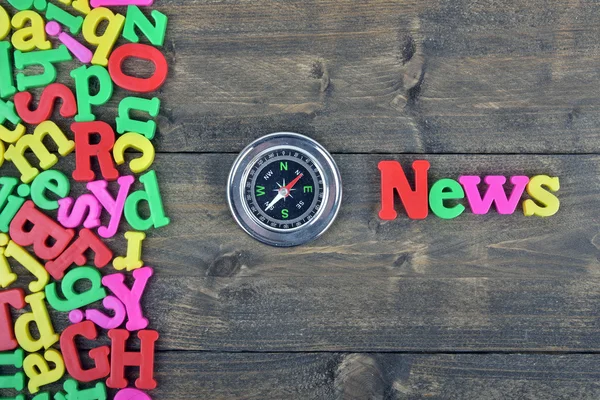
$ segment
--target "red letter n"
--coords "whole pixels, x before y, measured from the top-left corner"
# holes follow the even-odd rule
[[[395,161],[381,161],[378,166],[381,173],[381,201],[382,207],[379,216],[382,220],[392,220],[396,218],[397,214],[394,208],[394,195],[396,191],[399,195],[409,218],[414,219],[425,219],[428,214],[428,170],[430,166],[429,162],[425,160],[415,160],[412,166],[415,173],[415,190],[413,191],[399,162]]]

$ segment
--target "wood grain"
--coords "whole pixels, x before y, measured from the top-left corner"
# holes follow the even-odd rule
[[[527,354],[433,355],[309,353],[297,354],[218,354],[188,352],[184,353],[163,353],[159,355],[159,388],[155,391],[154,398],[193,399],[333,399],[353,400],[374,399],[463,399],[467,400],[520,398],[569,399],[592,399],[600,396],[600,387],[596,382],[600,376],[598,355],[551,355]],[[173,373],[182,378],[176,381],[171,378]]]
[[[402,214],[396,222],[378,222],[378,155],[337,155],[344,181],[345,195],[342,212],[330,232],[313,244],[293,249],[276,249],[259,244],[245,235],[230,217],[224,196],[226,178],[233,155],[160,155],[155,163],[171,226],[149,233],[144,252],[145,262],[157,269],[144,301],[154,327],[161,332],[160,350],[305,351],[428,351],[599,350],[597,320],[599,291],[598,226],[597,214],[600,185],[597,175],[598,156],[503,156],[429,155],[432,178],[457,177],[459,173],[534,174],[547,173],[561,177],[561,209],[556,216],[544,219],[520,215],[502,216],[493,212],[485,216],[466,214],[452,221],[443,221],[432,215],[424,221],[410,221]],[[65,315],[56,318],[60,327],[67,323]],[[398,157],[406,166],[414,156]]]
[[[161,2],[162,9],[169,14],[171,23],[166,53],[173,66],[170,78],[160,94],[164,100],[157,143],[160,151],[237,152],[253,139],[269,132],[289,130],[311,135],[335,152],[406,153],[589,153],[598,151],[600,98],[598,94],[600,53],[597,38],[600,33],[600,3],[590,2],[537,1],[525,3],[510,0],[501,2],[437,1],[292,1],[218,2],[186,2],[170,0]]]

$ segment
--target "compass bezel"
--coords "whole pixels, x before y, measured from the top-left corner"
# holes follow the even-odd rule
[[[297,246],[313,240],[322,235],[331,225],[338,214],[342,198],[341,176],[335,162],[330,154],[317,142],[303,135],[290,132],[278,132],[261,137],[250,144],[239,154],[232,167],[228,178],[227,195],[230,210],[234,218],[243,230],[256,240],[272,246],[283,247]],[[285,230],[270,227],[259,222],[248,208],[244,198],[245,183],[251,169],[260,158],[276,149],[297,149],[310,158],[320,171],[323,182],[323,199],[319,211],[310,221],[299,227]]]

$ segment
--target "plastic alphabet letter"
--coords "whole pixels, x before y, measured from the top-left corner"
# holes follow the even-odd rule
[[[57,156],[49,152],[43,140],[46,136],[50,136],[56,144],[60,155],[65,156],[72,152],[75,147],[75,142],[69,140],[58,126],[53,121],[45,121],[36,127],[34,134],[28,134],[21,137],[16,144],[9,146],[5,153],[5,159],[13,162],[21,174],[21,180],[25,183],[29,183],[37,176],[39,172],[37,168],[31,166],[25,155],[26,149],[31,149],[38,159],[42,169],[46,170],[54,166],[58,160]]]
[[[538,175],[533,177],[532,177],[527,187],[527,191],[529,195],[534,200],[528,199],[523,202],[523,211],[525,216],[535,216],[546,217],[551,216],[557,213],[560,207],[560,202],[558,198],[550,192],[557,192],[560,188],[559,177],[550,177],[546,175]],[[544,185],[547,189],[547,190],[543,188]]]
[[[115,142],[113,149],[113,156],[117,165],[121,165],[125,162],[124,155],[127,149],[132,148],[142,153],[140,157],[131,160],[129,164],[130,170],[135,173],[140,173],[148,169],[154,161],[155,154],[155,150],[150,140],[139,134],[130,132],[123,135]]]
[[[12,195],[14,188],[18,185],[19,179],[12,177],[5,176],[0,178],[0,183],[1,187],[0,192],[0,231],[4,232],[8,232],[10,223],[25,201],[22,197]],[[25,186],[21,185],[20,188]]]
[[[152,10],[151,15],[155,22],[154,25],[149,20],[136,5],[130,5],[127,9],[126,19],[123,33],[123,37],[128,40],[135,43],[139,43],[140,39],[135,30],[135,26],[146,36],[152,45],[157,46],[163,46],[168,20],[166,15],[157,10]]]
[[[117,270],[121,270],[126,269],[130,271],[143,267],[143,261],[141,260],[142,246],[142,242],[146,236],[144,232],[129,231],[124,234],[125,238],[128,242],[126,257],[116,257],[113,261],[113,267]]]
[[[13,389],[19,391],[23,390],[25,383],[25,376],[23,372],[20,371],[13,375],[0,375],[0,389]],[[24,354],[23,350],[19,348],[12,352],[0,353],[0,366],[12,366],[19,369],[23,366]]]
[[[465,195],[462,186],[456,181],[452,179],[441,179],[433,184],[430,190],[429,201],[430,206],[435,215],[443,219],[452,219],[457,217],[464,212],[465,208],[462,204],[457,204],[452,207],[446,207],[444,203],[445,200],[456,199],[462,199]]]
[[[115,395],[114,400],[152,400],[150,396],[144,392],[136,389],[131,388],[127,388],[121,390]]]
[[[110,126],[106,123],[101,121],[96,122],[78,123],[73,123],[71,127],[75,134],[76,149],[76,168],[73,174],[73,178],[78,181],[90,181],[94,178],[94,174],[91,168],[91,157],[97,157],[100,165],[102,174],[105,179],[114,180],[118,179],[118,172],[114,167],[110,151],[113,147],[114,143],[114,132]],[[90,144],[90,136],[95,133],[101,136],[98,144]]]
[[[46,86],[55,81],[57,76],[57,72],[54,63],[63,62],[72,60],[72,56],[66,46],[60,44],[57,49],[38,51],[34,51],[27,53],[23,53],[20,51],[15,51],[14,55],[15,67],[20,70],[24,70],[27,67],[33,65],[40,65],[44,72],[36,75],[26,75],[22,72],[18,73],[16,77],[18,91],[25,91],[31,88]]]
[[[84,321],[67,327],[60,336],[60,346],[63,353],[66,369],[69,375],[80,382],[89,382],[107,377],[110,373],[109,357],[108,357],[110,350],[108,346],[103,346],[95,348],[89,351],[88,354],[95,364],[94,368],[88,369],[83,369],[75,341],[76,336],[81,336],[89,340],[95,340],[97,337],[96,327],[92,321]]]
[[[109,9],[102,7],[93,9],[86,17],[83,24],[83,35],[86,41],[91,44],[97,46],[96,50],[92,59],[92,63],[96,65],[108,66],[108,57],[113,47],[120,35],[126,18],[120,14],[115,14]],[[98,36],[97,32],[99,26],[103,21],[107,21],[107,26],[102,35]]]
[[[16,93],[16,88],[14,84],[13,67],[10,56],[12,55],[10,42],[6,41],[0,41],[0,98],[6,98],[11,96]],[[3,28],[3,24],[2,17],[0,14],[0,32]],[[10,32],[10,24],[6,27]]]
[[[69,50],[78,60],[85,64],[90,63],[93,56],[93,53],[82,44],[73,37],[66,33],[62,31],[62,27],[55,21],[50,21],[46,26],[46,31],[50,36],[57,37]]]
[[[15,105],[10,101],[5,102],[0,100],[0,124],[2,124],[8,119],[12,124],[17,125],[22,121],[15,111]],[[10,143],[13,143],[15,138],[13,136],[8,138],[13,139]],[[6,135],[2,135],[5,136],[1,139],[5,141]]]
[[[33,394],[38,392],[40,387],[60,380],[64,374],[65,370],[64,362],[60,352],[55,349],[50,349],[45,352],[44,357],[37,353],[28,355],[23,362],[23,368],[26,374],[29,378],[28,388],[29,392]],[[47,361],[55,364],[55,368],[51,369],[49,367]]]
[[[151,330],[143,330],[138,332],[137,335],[140,340],[140,352],[125,352],[125,345],[130,334],[127,330],[117,329],[111,329],[108,334],[112,341],[111,350],[111,373],[106,382],[107,386],[111,388],[125,388],[128,383],[125,374],[125,366],[139,366],[140,370],[139,377],[135,382],[135,386],[139,389],[143,389],[150,390],[156,388],[156,382],[153,377],[154,373],[154,357],[155,343],[159,336],[158,332]]]
[[[125,97],[120,103],[118,109],[120,115],[116,118],[117,132],[121,134],[128,131],[144,135],[148,139],[152,140],[154,137],[156,129],[156,121],[150,120],[144,122],[136,120],[130,118],[130,111],[132,109],[148,113],[151,117],[155,117],[158,115],[160,107],[160,100],[155,97],[151,99],[147,99],[136,97]]]
[[[11,289],[0,292],[0,351],[14,350],[19,345],[14,335],[12,319],[9,307],[19,310],[25,307],[24,292],[22,288],[14,288],[16,289]],[[0,354],[0,356],[0,362],[2,359]],[[1,361],[0,364],[4,364]]]
[[[3,6],[0,5],[0,41],[5,39],[7,37],[11,30],[10,17],[6,10]]]
[[[90,5],[95,8],[97,7],[114,6],[122,6],[131,5],[146,6],[150,6],[153,4],[153,0],[91,0]]]
[[[57,280],[62,279],[66,270],[73,264],[81,266],[87,263],[86,252],[90,250],[94,251],[94,265],[98,268],[102,268],[108,264],[112,259],[112,251],[91,231],[87,229],[83,229],[79,232],[79,236],[56,260],[47,262],[45,266],[50,275]]]
[[[13,272],[11,267],[4,253],[5,251],[5,246],[9,243],[9,239],[8,235],[4,234],[0,234],[0,287],[5,288],[9,286],[17,280],[17,275]],[[0,344],[0,352],[2,350]],[[0,332],[0,338],[2,333]]]
[[[415,191],[412,190],[400,163],[396,161],[381,161],[378,166],[381,173],[381,201],[382,207],[379,213],[379,217],[383,220],[394,220],[397,216],[394,206],[394,194],[397,192],[400,196],[408,217],[412,219],[425,219],[428,214],[428,171],[431,164],[425,160],[415,160],[412,166],[415,173]]]
[[[17,340],[20,346],[26,351],[32,353],[37,351],[43,348],[48,349],[59,340],[59,336],[55,332],[44,300],[45,296],[43,292],[39,292],[25,296],[25,300],[31,307],[32,311],[23,314],[16,320],[14,329]],[[31,323],[35,323],[39,334],[39,339],[35,339],[31,332]]]
[[[35,0],[8,0],[9,3],[15,8],[20,11],[22,11],[27,10],[32,8],[34,1]]]
[[[74,0],[71,5],[76,10],[83,14],[88,15],[91,10],[89,3],[89,0]]]
[[[54,194],[60,198],[66,197],[70,191],[70,182],[66,175],[59,171],[55,170],[47,170],[49,171],[42,172],[33,182],[31,186],[31,197],[37,207],[46,210],[56,210],[59,206],[58,201],[50,199],[46,196],[46,190]]]
[[[125,215],[127,222],[131,225],[133,229],[141,231],[146,230],[153,226],[157,228],[170,224],[170,219],[165,215],[155,171],[151,170],[139,178],[144,186],[144,190],[140,190],[132,193],[127,199],[125,205]],[[140,201],[145,201],[149,203],[150,214],[149,218],[143,219],[139,214],[138,206]]]
[[[11,257],[28,270],[37,279],[29,283],[29,290],[34,293],[37,292],[42,291],[49,281],[49,275],[42,264],[40,264],[36,258],[32,256],[22,247],[11,240],[3,251],[5,257]]]
[[[82,225],[88,229],[92,229],[101,225],[100,217],[102,209],[101,205],[95,196],[91,194],[84,194],[79,196],[73,206],[73,199],[69,197],[58,200],[59,208],[57,218],[64,228],[76,228]],[[87,217],[84,216],[87,211]]]
[[[143,315],[140,301],[147,283],[153,272],[152,267],[144,267],[139,269],[134,270],[133,275],[135,280],[131,289],[127,288],[124,282],[125,277],[123,273],[118,273],[107,275],[102,278],[102,284],[110,289],[121,301],[125,306],[127,311],[128,321],[126,325],[127,330],[132,331],[143,329],[148,326],[148,320]]]
[[[14,242],[23,247],[33,245],[34,252],[36,256],[44,260],[52,260],[60,255],[67,247],[74,235],[73,230],[63,228],[57,223],[37,209],[32,201],[28,200],[23,205],[10,224],[10,237]],[[29,230],[25,229],[29,222],[33,225]],[[51,238],[55,241],[52,245],[48,243]]]
[[[114,50],[110,58],[108,65],[109,73],[116,85],[124,89],[139,93],[145,93],[152,92],[160,88],[166,80],[168,73],[168,64],[163,54],[156,48],[145,44],[129,43],[121,46]],[[122,67],[124,60],[132,57],[153,62],[155,69],[153,75],[148,78],[140,78],[131,76],[124,73]]]
[[[80,16],[74,16],[63,10],[57,6],[49,2],[47,5],[46,13],[45,16],[48,21],[54,21],[68,27],[71,34],[76,35],[80,32],[84,19]]]
[[[86,389],[79,389],[79,383],[72,379],[67,379],[63,385],[64,389],[67,393],[65,400],[106,400],[107,396],[106,387],[104,383],[100,382],[96,383],[94,387]],[[55,396],[55,400],[63,400],[58,398],[57,398]]]
[[[98,234],[105,238],[113,237],[117,232],[123,212],[125,202],[130,188],[134,181],[134,176],[123,176],[118,179],[119,189],[116,199],[113,199],[107,188],[107,182],[103,180],[91,182],[87,183],[87,189],[89,190],[95,195],[102,205],[111,216],[108,227],[101,226],[98,230]]]
[[[513,214],[529,180],[527,176],[514,176],[510,178],[511,182],[514,186],[511,194],[508,199],[503,186],[506,182],[506,177],[502,176],[488,176],[484,177],[485,183],[489,186],[486,192],[482,199],[478,186],[482,179],[478,176],[460,176],[459,181],[463,186],[471,209],[474,214],[486,214],[489,210],[493,202],[499,214]]]
[[[76,167],[72,174],[73,178],[77,181],[84,182],[94,181],[95,175],[91,167],[91,157],[97,157],[101,172],[104,179],[111,181],[117,180],[119,174],[114,165],[111,153],[115,140],[115,134],[111,126],[105,122],[99,121],[93,122],[76,122],[71,125],[71,129],[75,134],[76,156]],[[97,134],[101,137],[97,144],[91,144],[90,139],[93,134]]]
[[[100,272],[95,267],[77,267],[67,273],[61,283],[61,287],[65,300],[59,298],[56,288],[57,283],[53,282],[46,286],[45,291],[48,302],[55,310],[65,312],[86,306],[102,299],[106,296],[106,292],[102,285]],[[82,280],[86,280],[90,282],[90,288],[80,293],[75,291],[76,284]]]
[[[11,41],[15,49],[26,52],[36,49],[43,50],[49,50],[52,46],[46,37],[46,33],[44,29],[45,25],[43,18],[38,13],[28,10],[21,11],[14,15],[11,22],[16,31],[12,34]],[[24,25],[29,22],[30,26],[26,27]]]
[[[39,104],[36,110],[31,110],[30,108],[33,97],[30,92],[20,92],[15,95],[14,100],[16,110],[22,120],[29,124],[39,124],[47,120],[51,117],[55,104],[58,99],[62,100],[62,104],[60,108],[60,115],[66,118],[70,118],[75,116],[77,112],[77,105],[74,94],[67,86],[59,83],[55,83],[46,87],[41,94]]]
[[[98,66],[87,67],[85,65],[71,71],[71,76],[75,81],[76,92],[78,109],[78,113],[75,117],[75,121],[80,122],[90,122],[95,120],[95,116],[92,112],[92,106],[102,105],[109,101],[113,94],[113,84],[110,76],[108,72],[104,67]],[[98,90],[95,95],[91,95],[91,91],[90,78],[95,77],[99,83]]]
[[[122,302],[116,297],[109,295],[103,299],[103,306],[107,309],[114,311],[114,316],[110,317],[98,310],[92,309],[86,310],[85,315],[86,318],[94,323],[104,329],[114,329],[119,327],[124,321],[127,314],[126,309]]]

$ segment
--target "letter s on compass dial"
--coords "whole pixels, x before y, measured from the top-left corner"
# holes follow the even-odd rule
[[[335,218],[341,202],[341,182],[337,166],[325,149],[313,140],[301,135],[290,133],[279,133],[266,136],[254,142],[240,154],[230,173],[228,189],[228,200],[233,216],[241,227],[254,238],[268,244],[276,246],[292,246],[302,244],[319,236],[328,228]]]

